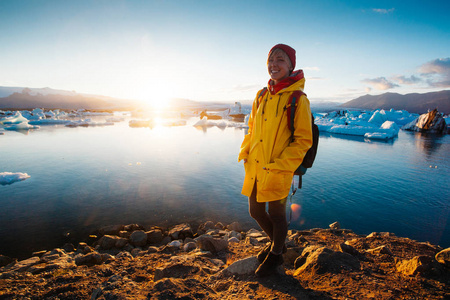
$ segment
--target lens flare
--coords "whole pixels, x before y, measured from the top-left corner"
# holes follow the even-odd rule
[[[291,204],[292,216],[292,220],[295,221],[299,220],[299,219],[301,215],[302,208],[301,205],[294,203]]]

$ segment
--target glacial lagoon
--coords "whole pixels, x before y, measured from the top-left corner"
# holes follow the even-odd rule
[[[149,127],[130,127],[131,116],[125,116],[122,121],[103,126],[81,126],[47,125],[35,130],[17,131],[6,131],[0,137],[0,172],[22,172],[31,176],[24,180],[0,186],[0,254],[16,257],[29,255],[34,251],[59,247],[66,243],[80,241],[99,228],[106,225],[138,223],[147,226],[155,225],[166,226],[187,222],[194,224],[209,220],[227,223],[238,221],[246,228],[258,227],[248,214],[247,198],[240,194],[244,171],[242,164],[237,162],[238,151],[245,133],[245,128],[218,126],[195,127],[199,117],[187,118],[168,127],[166,121],[157,120]],[[368,234],[372,232],[389,232],[420,241],[427,241],[445,247],[450,247],[450,180],[449,171],[450,135],[430,135],[399,130],[398,137],[384,141],[371,140],[363,137],[321,132],[318,155],[314,165],[303,178],[303,187],[292,199],[294,209],[290,229],[325,228],[335,221],[359,234]]]

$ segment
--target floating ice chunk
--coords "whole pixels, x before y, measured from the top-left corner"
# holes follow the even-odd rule
[[[375,132],[371,133],[367,133],[363,136],[366,138],[373,139],[383,140],[387,140],[393,138],[392,134],[384,132]]]
[[[228,125],[226,121],[220,120],[209,120],[206,118],[202,118],[204,119],[201,119],[192,126],[197,127],[211,127],[216,126],[220,128],[226,128]]]
[[[0,124],[7,125],[12,125],[19,124],[24,122],[27,123],[28,121],[28,119],[24,118],[20,112],[18,110],[14,115],[2,118],[1,120],[0,118]]]
[[[29,125],[28,122],[23,122],[21,123],[8,126],[5,126],[5,129],[8,130],[12,131],[19,130],[26,130],[35,129],[39,129],[40,127],[36,125]]]
[[[110,117],[112,118],[107,118],[106,121],[109,122],[118,122],[116,123],[124,121],[125,119],[121,117]]]
[[[7,172],[3,172],[1,173],[0,174],[0,185],[7,185],[11,184],[15,182],[24,180],[31,177],[26,173],[22,173],[16,172],[18,173]]]
[[[129,123],[129,127],[150,127],[150,128],[154,127],[154,123],[153,120],[130,120]]]
[[[95,122],[90,119],[86,119],[84,120],[70,121],[64,126],[69,127],[79,127],[79,126],[83,127],[87,127],[92,126],[92,127],[99,126],[107,126],[114,125],[114,123],[112,122]]]

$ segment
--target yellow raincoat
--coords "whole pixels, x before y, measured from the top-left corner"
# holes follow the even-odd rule
[[[306,153],[312,144],[311,114],[309,101],[305,94],[300,97],[295,113],[294,126],[294,141],[290,143],[291,137],[291,132],[288,126],[287,115],[285,108],[292,92],[296,90],[303,90],[305,81],[304,77],[273,95],[268,91],[258,105],[259,91],[254,101],[248,124],[249,128],[241,146],[238,160],[247,159],[245,165],[245,177],[242,190],[243,195],[250,197],[256,180],[257,184],[257,202],[264,202],[280,200],[286,198],[289,194],[294,171],[299,167]]]

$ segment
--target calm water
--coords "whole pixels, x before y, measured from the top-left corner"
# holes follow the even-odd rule
[[[197,120],[191,119],[186,126],[172,127],[130,128],[127,121],[104,127],[72,128],[61,126],[48,126],[28,133],[6,132],[0,139],[0,172],[27,172],[32,178],[0,187],[0,253],[13,257],[27,256],[34,251],[62,246],[66,241],[79,242],[90,233],[104,225],[138,223],[144,225],[160,225],[167,226],[184,222],[196,223],[211,220],[227,223],[238,221],[247,228],[258,227],[247,213],[247,198],[239,194],[244,174],[242,165],[237,163],[238,149],[245,133],[243,129],[211,127],[204,131],[191,126]],[[450,183],[449,170],[450,136],[429,136],[401,131],[398,138],[389,143],[368,141],[363,138],[322,134],[320,138],[319,152],[314,166],[304,178],[304,188],[295,195],[293,201],[300,207],[291,223],[291,228],[300,229],[326,226],[335,221],[359,234],[367,234],[374,231],[386,231],[421,241],[428,241],[446,247],[450,247]]]

